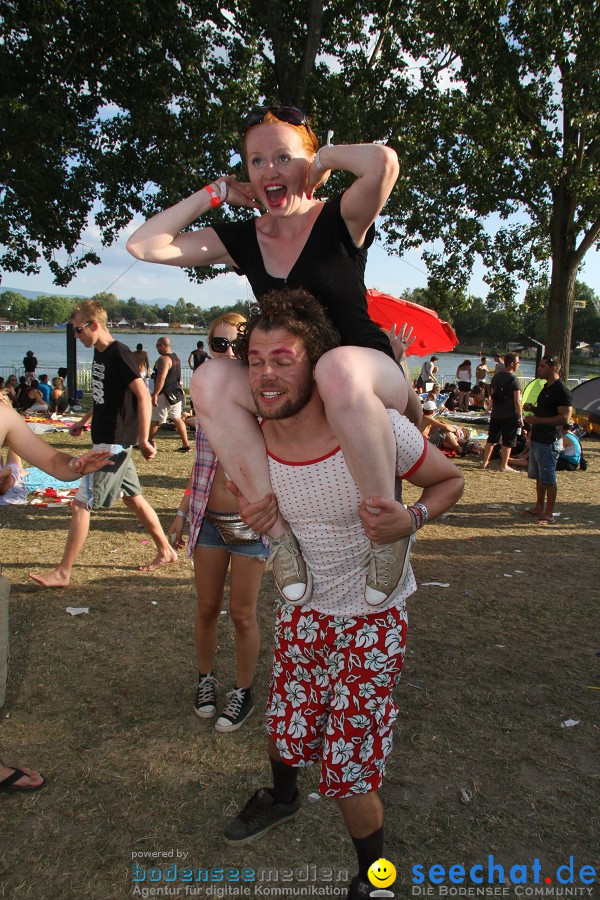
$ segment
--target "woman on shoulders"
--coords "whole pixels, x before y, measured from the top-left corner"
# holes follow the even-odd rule
[[[374,223],[397,180],[398,162],[394,150],[378,144],[328,145],[320,147],[303,113],[292,106],[259,107],[246,116],[243,155],[249,178],[248,184],[225,175],[145,223],[129,240],[126,248],[139,260],[187,267],[223,263],[247,275],[257,299],[270,290],[303,286],[322,303],[340,334],[342,345],[325,354],[316,365],[315,378],[330,422],[336,434],[350,470],[364,498],[394,499],[394,464],[396,448],[385,407],[406,411],[409,387],[395,360],[388,338],[368,317],[364,276],[367,252],[374,238]],[[191,395],[199,419],[212,447],[243,495],[252,503],[272,493],[265,451],[245,370],[233,361],[228,367],[202,366],[192,376]],[[287,524],[279,517],[270,533],[275,580],[286,601],[304,603],[310,595],[310,579]],[[373,607],[382,604],[397,587],[401,569],[392,560],[406,556],[401,547],[375,548],[369,563],[366,596]],[[189,224],[223,203],[264,210],[264,214],[239,223],[222,223],[187,232]],[[313,196],[335,168],[353,174],[354,182],[342,193],[323,202]],[[210,401],[216,395],[222,399],[218,406]]]

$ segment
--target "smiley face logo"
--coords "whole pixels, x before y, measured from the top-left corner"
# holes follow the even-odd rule
[[[369,880],[374,887],[379,888],[385,888],[391,885],[396,879],[396,870],[394,865],[389,861],[381,857],[369,867],[368,874]]]

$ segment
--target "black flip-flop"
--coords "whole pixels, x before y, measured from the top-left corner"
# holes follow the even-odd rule
[[[43,779],[40,785],[21,786],[15,785],[15,782],[24,777],[32,777],[25,772],[17,768],[13,772],[13,773],[0,782],[0,792],[23,792],[28,793],[37,791],[45,786],[45,778],[41,776]]]

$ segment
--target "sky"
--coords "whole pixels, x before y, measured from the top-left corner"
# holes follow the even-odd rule
[[[111,247],[103,249],[98,228],[91,222],[82,236],[82,243],[94,249],[101,259],[101,265],[88,267],[76,276],[66,288],[58,288],[53,284],[51,272],[44,262],[40,274],[29,276],[7,272],[3,273],[2,288],[37,291],[55,295],[91,296],[107,290],[123,300],[133,297],[140,301],[162,300],[175,302],[181,297],[201,308],[209,308],[214,305],[225,306],[252,298],[246,279],[229,271],[203,284],[190,283],[183,269],[176,267],[151,264],[134,260],[125,249],[126,240],[143,220],[135,217]],[[381,245],[375,244],[369,252],[366,276],[367,286],[399,297],[408,289],[427,286],[427,271],[419,252],[415,250],[400,257],[388,255]],[[600,295],[600,253],[593,250],[587,254],[585,265],[579,278]],[[469,294],[483,298],[487,296],[488,288],[483,280],[484,268],[476,263],[469,287]]]

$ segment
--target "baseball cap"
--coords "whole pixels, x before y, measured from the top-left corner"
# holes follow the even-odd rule
[[[423,405],[423,410],[426,411],[434,411],[437,409],[437,405],[434,400],[425,401]]]

